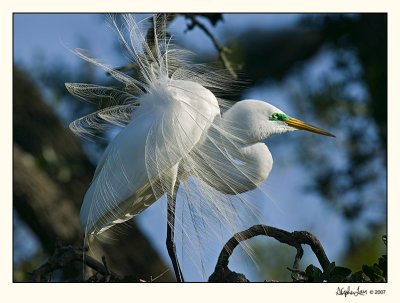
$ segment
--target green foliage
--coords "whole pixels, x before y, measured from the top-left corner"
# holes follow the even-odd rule
[[[383,255],[378,259],[378,263],[374,263],[372,266],[364,265],[362,266],[362,270],[358,272],[355,273],[352,277],[351,282],[386,282],[387,280],[387,255]]]
[[[388,256],[384,255],[379,258],[378,263],[373,264],[372,266],[366,265],[362,265],[362,270],[352,273],[351,269],[344,267],[336,266],[334,261],[332,262],[329,268],[324,272],[323,272],[317,267],[311,264],[306,268],[305,272],[306,282],[331,282],[335,283],[346,282],[387,282],[387,257]]]
[[[379,257],[377,262],[372,265],[363,265],[361,270],[353,273],[351,269],[335,265],[333,261],[323,273],[318,267],[311,264],[307,267],[304,273],[304,280],[308,282],[332,282],[336,283],[345,282],[387,282],[387,255],[383,255]],[[386,238],[384,237],[384,243]]]
[[[326,271],[322,272],[319,268],[311,264],[306,268],[305,273],[307,278],[307,282],[336,282],[334,283],[342,282],[346,279],[348,278],[351,273],[351,270],[347,268],[338,266],[335,265],[335,262],[332,262]]]
[[[323,280],[323,274],[321,270],[317,267],[311,264],[306,268],[305,272],[306,276],[308,282],[322,282]]]

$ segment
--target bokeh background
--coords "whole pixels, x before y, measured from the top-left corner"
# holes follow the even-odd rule
[[[266,100],[291,115],[326,129],[336,135],[336,140],[298,132],[270,138],[267,143],[274,157],[274,167],[269,178],[263,186],[269,196],[258,201],[266,224],[291,231],[306,230],[317,236],[323,245],[330,260],[356,271],[364,264],[373,264],[387,249],[381,239],[387,232],[387,14],[207,14],[197,17],[228,51],[227,56],[245,83],[228,97],[233,100],[249,98]],[[78,223],[80,203],[107,141],[86,141],[75,137],[67,127],[71,121],[96,109],[91,104],[83,103],[70,97],[64,86],[64,82],[81,82],[114,85],[113,79],[104,72],[82,61],[70,51],[75,48],[85,48],[92,55],[113,66],[123,66],[129,63],[121,50],[116,37],[102,14],[14,14],[13,134],[14,168],[13,180],[14,202],[13,235],[14,281],[29,281],[31,271],[39,267],[54,251],[57,241],[73,245],[82,245],[83,234]],[[110,244],[103,243],[99,249],[107,259],[109,266],[118,273],[147,280],[165,271],[170,263],[165,247],[165,203],[156,203],[132,221],[126,231]],[[257,265],[240,253],[230,262],[233,270],[244,273],[252,281],[272,280],[290,281],[290,272],[285,268],[292,265],[294,250],[270,239],[259,237],[252,239]],[[176,43],[195,52],[206,62],[219,62],[218,53],[208,36],[200,28],[191,29],[186,16],[176,15],[168,28]],[[80,281],[81,266],[54,273],[52,281]],[[204,280],[191,265],[183,263],[186,281]],[[302,265],[318,264],[311,252],[307,250]],[[206,278],[212,272],[216,259],[205,267]],[[171,273],[167,273],[157,281],[173,281]],[[110,131],[109,140],[116,133]]]

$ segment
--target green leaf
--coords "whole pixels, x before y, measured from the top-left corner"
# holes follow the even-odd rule
[[[336,267],[335,262],[331,262],[328,266],[326,270],[323,272],[327,275],[330,275],[331,273],[335,268]]]
[[[379,267],[382,271],[383,272],[382,275],[386,280],[387,276],[387,255],[382,255],[378,260],[378,265]]]
[[[371,282],[385,282],[385,278],[382,275],[383,273],[375,263],[373,266],[369,266],[365,265],[362,266],[362,270],[371,280]]]
[[[317,267],[311,264],[306,268],[305,272],[309,282],[323,282],[323,274],[321,270]]]
[[[370,278],[362,271],[359,271],[355,273],[349,278],[349,282],[371,282]]]
[[[348,268],[337,266],[331,271],[330,275],[325,279],[329,282],[342,282],[347,278],[348,278],[352,271]]]

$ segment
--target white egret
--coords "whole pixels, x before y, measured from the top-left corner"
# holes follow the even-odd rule
[[[209,67],[193,63],[190,59],[191,54],[175,46],[166,35],[165,17],[154,17],[152,28],[154,35],[154,41],[146,41],[146,28],[142,28],[146,21],[137,24],[131,15],[123,15],[123,28],[118,27],[115,18],[111,20],[124,47],[137,69],[137,77],[133,78],[96,60],[77,50],[77,54],[84,59],[104,69],[125,85],[122,89],[79,83],[67,83],[66,87],[74,96],[91,101],[110,100],[116,104],[74,121],[70,126],[74,132],[85,135],[103,128],[108,123],[124,127],[107,147],[97,167],[91,184],[85,195],[79,219],[87,234],[97,235],[116,224],[124,222],[137,215],[166,194],[168,198],[168,224],[167,245],[178,281],[184,281],[177,260],[173,243],[175,201],[178,185],[187,183],[190,178],[196,179],[201,189],[201,197],[188,197],[190,207],[202,206],[204,200],[208,200],[211,213],[225,225],[233,226],[232,211],[229,205],[215,198],[214,193],[218,192],[227,195],[236,195],[257,188],[268,176],[272,167],[273,160],[267,146],[262,141],[272,135],[300,129],[328,136],[332,134],[288,116],[277,108],[265,102],[256,100],[245,100],[236,103],[221,114],[224,103],[217,99],[211,91],[224,89],[230,81],[219,72],[213,71]]]

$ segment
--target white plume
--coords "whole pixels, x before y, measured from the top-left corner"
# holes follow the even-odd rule
[[[225,71],[216,70],[207,65],[193,63],[193,54],[174,45],[166,30],[166,16],[158,15],[151,20],[136,21],[131,15],[122,15],[122,25],[118,26],[116,17],[111,15],[110,20],[138,75],[134,78],[91,57],[81,50],[75,51],[81,58],[102,68],[123,85],[119,88],[107,87],[92,84],[68,83],[66,87],[72,95],[89,102],[107,101],[110,106],[72,122],[70,128],[79,135],[89,136],[96,132],[104,130],[110,125],[122,126],[120,133],[114,138],[105,151],[98,165],[92,182],[85,196],[81,212],[81,223],[87,233],[95,236],[116,225],[124,222],[137,215],[172,190],[176,181],[180,183],[177,204],[181,216],[175,221],[182,236],[185,258],[190,257],[201,272],[206,253],[214,249],[213,262],[216,262],[218,253],[227,239],[240,230],[254,224],[249,218],[257,218],[257,213],[245,193],[258,187],[267,177],[272,167],[272,158],[265,143],[248,142],[249,131],[240,126],[237,116],[228,114],[221,117],[221,107],[229,109],[229,105],[216,98],[214,93],[229,89],[232,82]],[[209,238],[219,238],[219,247],[210,247]]]

